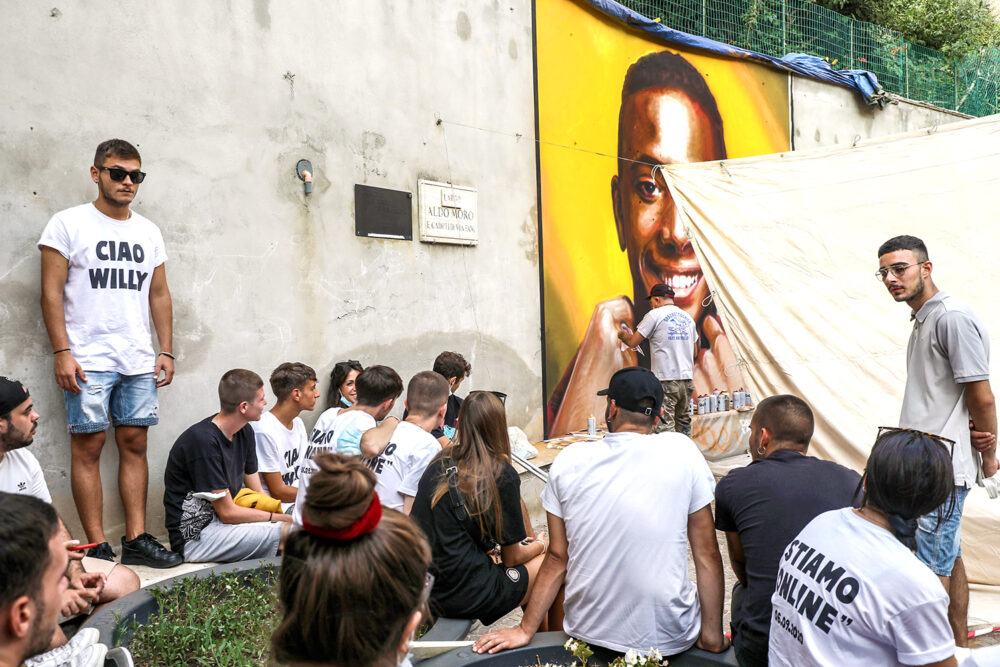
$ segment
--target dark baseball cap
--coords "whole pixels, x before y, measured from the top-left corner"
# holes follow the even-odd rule
[[[29,392],[19,381],[13,380],[4,376],[0,376],[0,415],[5,415],[29,398]]]
[[[672,298],[675,296],[675,292],[669,285],[662,283],[658,283],[651,288],[649,298],[656,297],[667,297]]]
[[[658,417],[663,400],[663,390],[660,382],[650,370],[639,367],[627,367],[616,372],[610,380],[608,388],[598,391],[598,395],[607,395],[620,407],[629,411],[647,415],[656,414]],[[638,403],[645,399],[654,399],[654,408],[641,408]]]

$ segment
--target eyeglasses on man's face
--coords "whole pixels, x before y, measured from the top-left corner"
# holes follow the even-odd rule
[[[884,282],[890,272],[891,272],[894,277],[901,278],[906,271],[908,269],[914,266],[919,266],[927,262],[926,261],[909,264],[895,264],[888,267],[880,268],[875,274],[876,279],[881,282]]]

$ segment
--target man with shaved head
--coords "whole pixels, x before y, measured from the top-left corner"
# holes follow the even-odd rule
[[[813,412],[802,399],[791,395],[778,395],[761,400],[751,420],[750,451],[753,461],[746,467],[730,471],[716,486],[716,528],[726,533],[730,561],[738,582],[733,592],[732,613],[732,636],[738,663],[744,667],[767,665],[769,629],[772,610],[770,599],[775,587],[779,558],[788,543],[816,516],[826,511],[851,506],[861,479],[856,472],[832,462],[806,455],[814,429]]]

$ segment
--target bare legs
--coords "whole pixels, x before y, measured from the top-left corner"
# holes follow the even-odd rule
[[[89,542],[107,542],[103,529],[103,492],[100,471],[100,456],[104,445],[106,432],[71,435],[71,483],[74,499],[80,519]],[[148,482],[148,466],[146,457],[147,427],[120,426],[115,429],[115,438],[119,453],[118,483],[120,496],[125,509],[126,539],[133,539],[145,531],[145,516]]]

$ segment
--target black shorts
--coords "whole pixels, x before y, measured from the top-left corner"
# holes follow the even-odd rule
[[[489,591],[489,595],[476,595],[486,601],[478,606],[471,608],[457,600],[432,600],[432,609],[438,616],[452,618],[477,619],[484,625],[492,624],[516,608],[524,598],[528,589],[528,571],[524,564],[508,568],[500,564],[490,568],[490,581],[484,583],[483,589]]]

